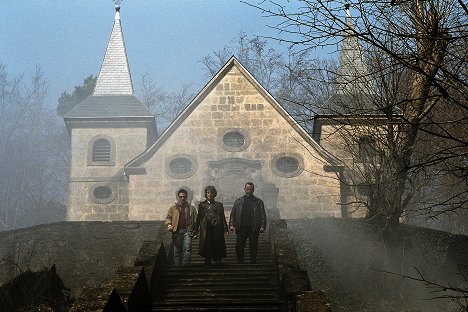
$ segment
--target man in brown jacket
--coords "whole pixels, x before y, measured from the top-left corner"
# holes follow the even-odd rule
[[[177,193],[177,203],[173,205],[169,208],[165,222],[168,231],[172,232],[172,241],[174,249],[174,264],[181,265],[189,264],[191,262],[192,242],[192,233],[197,214],[196,208],[187,202],[187,190],[181,188]]]

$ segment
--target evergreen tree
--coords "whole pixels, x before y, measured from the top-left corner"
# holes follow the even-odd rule
[[[75,89],[71,95],[67,91],[63,92],[61,96],[58,100],[57,113],[62,116],[72,109],[81,102],[93,93],[95,85],[96,85],[97,77],[91,75],[84,79],[84,82],[82,86],[75,86]]]

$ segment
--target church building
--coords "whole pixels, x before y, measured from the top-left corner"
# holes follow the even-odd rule
[[[168,207],[175,202],[177,189],[184,188],[189,191],[189,200],[195,205],[204,198],[203,190],[208,185],[214,185],[218,191],[217,200],[223,202],[228,215],[235,199],[243,195],[244,184],[249,181],[255,183],[255,195],[263,199],[269,216],[285,218],[344,217],[348,215],[346,203],[350,193],[341,180],[343,166],[334,153],[320,145],[321,129],[311,137],[260,84],[236,58],[232,57],[207,84],[163,133],[158,135],[154,115],[135,97],[123,37],[119,7],[117,7],[112,31],[98,77],[94,93],[65,115],[64,119],[71,138],[71,165],[69,181],[67,221],[161,220],[165,218]]]

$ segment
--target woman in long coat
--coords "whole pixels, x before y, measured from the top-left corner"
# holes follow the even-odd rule
[[[199,237],[199,243],[198,254],[205,258],[204,265],[210,268],[212,259],[217,264],[221,264],[221,259],[226,257],[226,249],[224,235],[228,233],[228,228],[224,213],[224,208],[222,203],[214,200],[217,194],[215,187],[210,185],[206,187],[204,191],[206,199],[198,205],[198,212],[195,224],[195,232]]]

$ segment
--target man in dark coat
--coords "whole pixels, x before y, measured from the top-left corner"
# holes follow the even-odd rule
[[[244,187],[245,195],[237,199],[234,203],[230,216],[229,225],[232,232],[234,229],[237,235],[236,240],[236,255],[238,263],[244,263],[244,251],[247,239],[249,239],[249,249],[250,263],[255,265],[256,261],[258,242],[258,237],[260,232],[264,232],[266,228],[266,215],[263,201],[259,198],[253,195],[254,191],[254,184],[251,182],[247,182]]]

